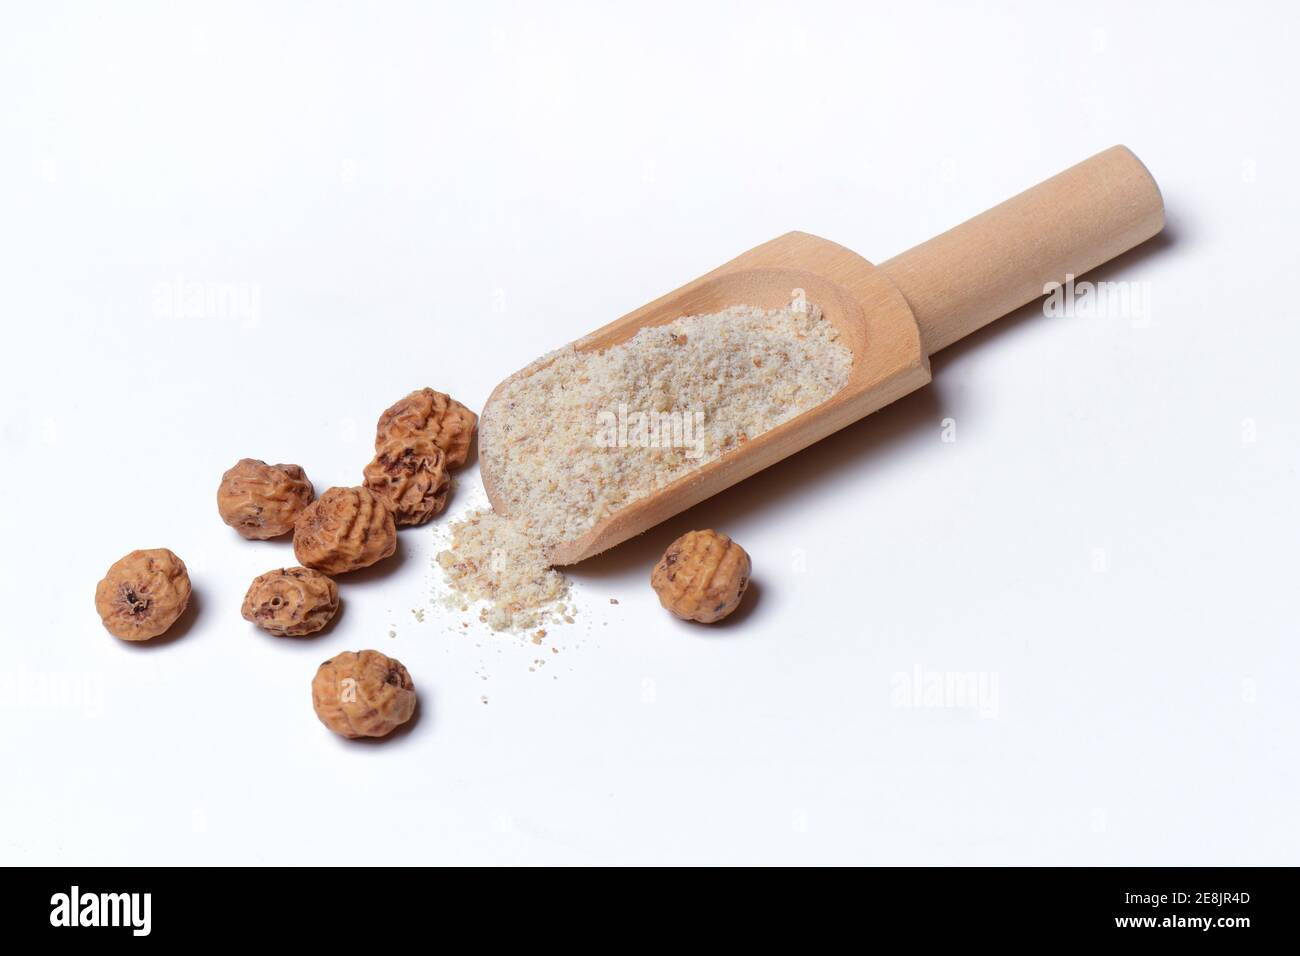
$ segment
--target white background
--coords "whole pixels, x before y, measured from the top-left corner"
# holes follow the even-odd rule
[[[1285,3],[1038,4],[656,4],[6,5],[0,17],[0,314],[2,318],[0,529],[0,863],[1297,863],[1296,557],[1300,318],[1296,313],[1296,7]],[[448,520],[402,533],[398,559],[343,582],[339,623],[316,639],[274,640],[240,619],[241,598],[253,575],[294,562],[288,542],[245,543],[219,521],[213,498],[221,472],[241,456],[301,463],[318,488],[358,482],[379,411],[412,388],[431,384],[478,408],[496,381],[532,359],[788,229],[811,230],[879,262],[1117,141],[1133,147],[1162,185],[1170,222],[1165,236],[1093,275],[1150,290],[1149,315],[1047,319],[1035,304],[934,358],[934,385],[576,571],[579,618],[535,648],[429,605],[440,579],[430,564]],[[754,555],[756,595],[730,625],[710,630],[673,622],[646,583],[655,556],[679,532],[704,525],[727,530]],[[418,723],[384,743],[347,743],[316,722],[308,686],[321,659],[368,646],[402,659],[422,694]],[[188,562],[197,606],[168,638],[136,647],[109,637],[92,608],[96,580],[125,551],[165,545]],[[915,675],[983,678],[981,701],[906,699]],[[243,291],[243,314],[168,307],[174,289]],[[462,472],[450,516],[482,501],[476,471]]]

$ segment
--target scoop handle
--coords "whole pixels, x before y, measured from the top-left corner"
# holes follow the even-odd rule
[[[1085,272],[1156,235],[1164,226],[1164,209],[1159,187],[1142,162],[1126,146],[1116,145],[880,265],[911,306],[928,356],[1045,293],[1045,286]]]

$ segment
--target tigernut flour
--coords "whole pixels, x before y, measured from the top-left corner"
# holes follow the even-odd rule
[[[601,352],[580,352],[569,346],[541,358],[505,385],[479,422],[482,465],[491,471],[512,518],[483,511],[453,525],[451,547],[437,556],[452,586],[470,599],[490,602],[489,620],[496,628],[529,628],[546,615],[537,611],[567,595],[567,582],[547,559],[556,544],[579,537],[603,518],[823,402],[847,384],[853,353],[838,341],[838,332],[816,306],[805,304],[770,310],[740,305],[713,314],[688,316],[666,325],[643,329],[628,341]]]
[[[488,510],[474,512],[451,526],[451,547],[438,554],[437,560],[454,590],[470,601],[481,601],[487,604],[486,622],[495,629],[527,629],[552,616],[550,610],[568,594],[569,584],[564,576],[549,565],[543,552],[527,534],[523,526]]]

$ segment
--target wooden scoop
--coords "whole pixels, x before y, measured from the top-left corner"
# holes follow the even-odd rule
[[[578,351],[600,351],[628,340],[642,328],[667,324],[683,316],[717,312],[737,304],[774,308],[787,306],[800,289],[840,331],[840,341],[854,353],[848,384],[827,401],[609,515],[576,540],[563,542],[550,553],[554,565],[572,564],[617,545],[930,382],[930,355],[1045,293],[1045,285],[1084,273],[1159,233],[1165,223],[1160,189],[1140,160],[1124,146],[1114,146],[877,267],[843,246],[809,234],[793,231],[748,251],[709,273],[572,343]],[[509,515],[509,504],[499,492],[488,456],[480,456],[483,484],[496,512]],[[504,382],[489,397],[482,416],[492,416]]]

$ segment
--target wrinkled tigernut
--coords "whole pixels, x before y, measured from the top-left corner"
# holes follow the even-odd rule
[[[392,510],[397,524],[402,526],[423,524],[444,509],[450,480],[446,472],[444,452],[435,444],[422,436],[386,444],[364,470],[364,484]]]
[[[335,487],[328,490],[300,514],[296,522],[293,541],[295,554],[302,565],[332,575],[354,571],[371,565],[393,554],[396,547],[396,529],[393,515],[387,506],[365,487]]]
[[[424,388],[412,392],[384,411],[378,422],[375,446],[377,453],[392,442],[406,440],[413,437],[424,437],[435,443],[445,453],[445,467],[449,469],[463,465],[467,459],[478,416],[462,404],[446,395],[431,388]]]
[[[672,543],[652,572],[651,582],[663,606],[678,617],[703,623],[712,623],[726,617],[738,607],[748,584],[751,571],[751,561],[745,550],[726,535],[712,530],[690,531]]]
[[[374,650],[364,650],[359,652],[344,652],[321,664],[312,682],[312,703],[318,717],[329,730],[347,738],[383,737],[412,717],[416,703],[416,695],[410,675],[400,662]]]
[[[218,509],[223,521],[247,539],[266,539],[286,534],[293,529],[296,518],[314,497],[314,488],[300,466],[291,464],[270,465],[263,461],[245,458],[224,473],[217,494]]]
[[[106,629],[116,637],[129,641],[144,641],[159,636],[169,629],[184,612],[191,596],[191,585],[185,563],[169,549],[135,550],[113,564],[96,588],[95,605]]]
[[[241,611],[242,617],[276,636],[301,636],[314,633],[322,629],[333,619],[339,608],[338,588],[334,581],[320,572],[304,567],[296,567],[271,571],[254,579],[245,597]]]

